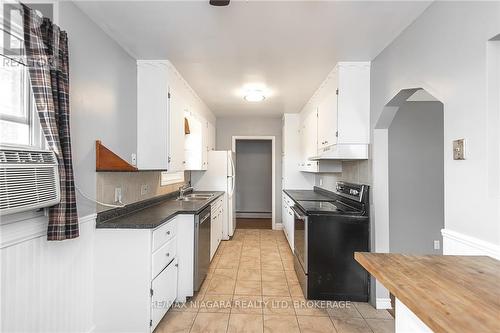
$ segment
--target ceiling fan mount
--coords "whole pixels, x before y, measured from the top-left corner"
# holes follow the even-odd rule
[[[209,0],[210,5],[220,7],[224,6],[228,6],[230,2],[230,0]]]

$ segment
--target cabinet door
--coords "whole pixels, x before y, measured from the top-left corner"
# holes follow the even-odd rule
[[[178,277],[177,273],[178,269],[177,264],[177,259],[174,259],[151,283],[152,294],[151,301],[151,315],[152,325],[151,330],[152,332],[159,322],[168,310],[177,297],[177,281]]]
[[[323,88],[322,97],[318,107],[318,150],[336,144],[337,134],[337,87],[338,87],[336,74],[330,77],[327,83]]]
[[[184,148],[184,115],[188,108],[187,103],[183,100],[179,94],[170,87],[169,100],[169,128],[170,132],[169,139],[169,148],[170,152],[169,157],[169,164],[168,171],[181,171],[185,169]]]
[[[288,235],[288,240],[292,253],[294,250],[294,215],[293,211],[289,206],[287,209],[287,215]]]
[[[305,150],[306,154],[306,159],[308,159],[316,155],[317,155],[317,110],[315,107],[307,116],[305,123],[305,134],[306,146]]]
[[[159,170],[166,170],[168,167],[169,145],[168,88],[168,72],[165,64],[150,62],[139,62],[137,70],[137,167],[141,170],[146,170],[150,169]]]
[[[202,143],[201,141],[202,147],[202,158],[201,169],[203,170],[207,170],[208,164],[208,152],[210,149],[210,140],[209,123],[207,120],[203,120],[202,137]]]
[[[210,245],[210,259],[211,261],[217,249],[218,243],[217,238],[218,240],[218,220],[218,216],[219,215],[215,214],[211,217],[211,228],[210,233],[211,231],[210,238],[211,236]]]

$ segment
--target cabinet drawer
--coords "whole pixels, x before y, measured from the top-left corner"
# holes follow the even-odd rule
[[[169,262],[176,257],[177,251],[177,238],[173,238],[165,244],[152,255],[152,278],[158,275]]]
[[[177,224],[175,220],[176,219],[174,219],[169,222],[166,223],[157,229],[153,231],[152,242],[152,252],[156,251],[158,249],[164,244],[171,239],[176,235],[177,228]]]

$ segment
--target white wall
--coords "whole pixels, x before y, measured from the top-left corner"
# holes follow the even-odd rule
[[[108,147],[124,159],[130,161],[132,153],[136,152],[137,133],[136,124],[136,110],[137,106],[136,97],[136,61],[131,57],[113,40],[107,35],[71,2],[60,2],[60,27],[68,32],[69,41],[71,128],[75,182],[86,194],[94,198],[96,190],[95,155],[95,140],[99,139]],[[77,195],[79,215],[83,216],[95,212],[95,204]]]
[[[281,118],[251,117],[224,117],[217,118],[216,131],[216,150],[232,150],[232,136],[275,136],[275,171],[276,169],[275,182],[276,195],[275,202],[276,223],[281,222],[281,176],[282,170],[281,166],[282,136],[281,132],[282,128]]]
[[[444,173],[445,195],[445,228],[496,245],[500,245],[499,189],[498,178],[499,169],[490,167],[497,164],[498,155],[487,154],[488,150],[498,150],[498,139],[494,140],[491,128],[499,129],[498,117],[491,117],[492,109],[488,110],[487,67],[487,42],[500,32],[500,2],[434,2],[421,16],[372,61],[371,86],[371,120],[373,129],[385,105],[401,90],[407,88],[423,88],[444,103]],[[388,233],[388,219],[374,220],[377,243],[375,250],[388,249],[388,238],[381,233]],[[452,140],[464,137],[467,141],[467,161],[454,161],[452,157]],[[376,161],[383,163],[376,155],[380,153],[385,154],[383,146],[377,146],[376,140],[373,149],[373,174],[383,173],[384,165],[375,165]],[[472,196],[466,195],[479,185],[481,194]],[[380,216],[388,216],[382,211]]]

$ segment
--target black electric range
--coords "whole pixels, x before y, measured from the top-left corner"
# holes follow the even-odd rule
[[[354,259],[354,252],[359,251],[366,252],[370,251],[369,238],[368,186],[366,185],[338,182],[330,201],[296,201],[296,205],[292,207],[294,214],[294,267],[306,299],[356,301],[368,301],[369,295],[369,275]]]
[[[349,205],[344,203],[339,200],[333,201],[297,201],[298,205],[303,209],[303,211],[309,214],[341,214],[362,215],[364,214],[363,210]]]

